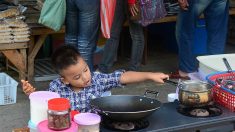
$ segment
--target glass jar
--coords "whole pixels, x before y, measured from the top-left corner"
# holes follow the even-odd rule
[[[54,130],[64,130],[70,128],[71,124],[70,115],[70,107],[69,100],[64,98],[55,98],[48,101],[48,112],[47,110],[48,116],[48,128]]]

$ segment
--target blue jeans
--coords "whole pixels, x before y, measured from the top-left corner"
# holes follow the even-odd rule
[[[91,71],[93,71],[93,54],[95,50],[98,38],[100,18],[99,19],[100,5],[100,0],[67,0],[66,2],[67,6],[66,17],[66,26],[65,43],[77,47],[82,56],[87,63]]]
[[[210,54],[220,54],[224,53],[224,49],[226,41],[227,29],[229,10],[228,1],[226,0],[188,0],[189,4],[189,7],[187,11],[185,11],[181,10],[178,15],[176,27],[176,37],[179,49],[179,70],[183,71],[184,72],[189,73],[197,71],[198,65],[195,54],[193,54],[194,34],[196,23],[200,15],[203,13],[205,17],[207,34],[207,53]]]
[[[104,49],[103,56],[99,65],[99,69],[101,72],[108,73],[113,65],[115,58],[117,54],[118,47],[119,45],[120,33],[122,29],[123,23],[128,14],[127,4],[127,0],[117,0],[114,18],[111,30],[111,34],[109,39],[106,42]],[[129,28],[132,40],[131,58],[129,63],[128,70],[132,70],[134,71],[138,70],[138,69],[141,64],[143,54],[144,46],[144,38],[143,27],[139,24],[129,21]]]

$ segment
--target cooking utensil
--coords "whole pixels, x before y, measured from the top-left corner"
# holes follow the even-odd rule
[[[223,58],[223,61],[229,73],[232,73],[232,69],[226,58]]]
[[[175,86],[177,86],[177,90],[179,102],[183,105],[188,106],[192,106],[196,107],[197,106],[201,106],[208,105],[208,103],[210,103],[212,99],[211,90],[212,86],[209,83],[201,81],[194,80],[190,80],[175,82],[171,80],[167,79],[169,80],[164,80],[164,82],[171,84]]]
[[[218,78],[217,77],[216,82],[218,85],[233,91],[235,90],[235,81],[231,78],[226,79],[224,78]],[[235,77],[235,75],[229,63],[228,64],[228,60],[226,58],[222,58],[225,65],[228,71],[228,73],[232,74],[233,77]]]
[[[179,88],[179,92],[178,94],[179,98],[179,102],[183,105],[187,106],[191,106],[196,107],[208,105],[212,100],[212,96],[211,91],[212,86],[209,83],[200,81],[190,80],[189,80],[181,82],[178,86]]]
[[[235,75],[231,67],[226,58],[223,58],[223,62],[224,62],[226,67],[228,71],[228,73],[231,73],[233,77],[234,75],[235,77]]]
[[[149,93],[158,94],[158,92],[152,91],[147,90],[144,95],[145,96],[132,95],[115,95],[98,98],[91,100],[90,104],[93,109],[103,116],[108,118],[112,120],[121,121],[130,121],[139,120],[145,118],[150,115],[155,111],[160,108],[161,104],[161,102],[155,99],[150,98],[146,96]]]

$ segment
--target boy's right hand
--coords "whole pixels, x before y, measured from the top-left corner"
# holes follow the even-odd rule
[[[28,81],[22,80],[21,80],[23,92],[27,95],[29,95],[37,89],[33,87]]]

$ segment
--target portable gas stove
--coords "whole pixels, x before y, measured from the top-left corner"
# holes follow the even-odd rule
[[[208,117],[202,118],[197,118],[190,116],[186,116],[182,114],[177,111],[177,108],[179,108],[179,103],[177,102],[173,102],[169,103],[163,103],[158,111],[155,111],[153,114],[146,118],[144,122],[147,121],[147,125],[142,128],[138,129],[130,129],[134,127],[132,123],[123,124],[117,123],[120,125],[132,130],[126,130],[114,129],[103,125],[106,123],[102,120],[101,127],[101,132],[111,132],[124,131],[128,131],[149,132],[147,131],[155,132],[167,132],[171,131],[178,132],[201,131],[205,131],[230,132],[234,130],[235,130],[235,113],[234,113],[223,107],[219,106],[213,107],[208,107],[210,108],[209,112],[210,114],[210,110],[214,108],[219,111],[218,114],[214,114],[217,116],[212,115]]]
[[[222,114],[222,110],[218,107],[215,105],[209,105],[198,107],[188,107],[181,105],[180,104],[178,108],[177,106],[177,111],[182,114],[186,116],[203,118],[210,117],[218,116]]]

